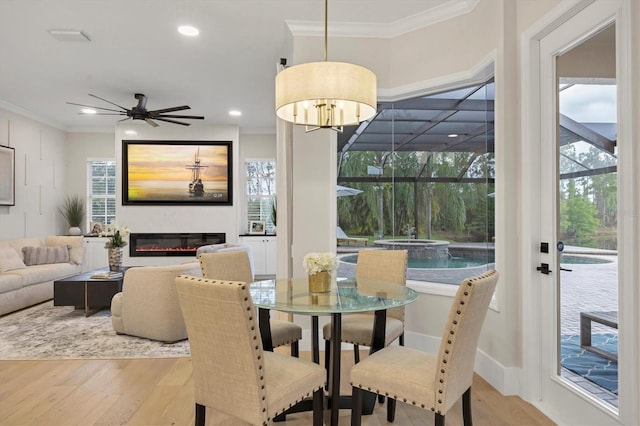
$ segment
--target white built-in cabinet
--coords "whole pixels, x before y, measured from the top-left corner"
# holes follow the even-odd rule
[[[91,271],[97,269],[108,267],[108,251],[105,247],[105,243],[108,241],[108,237],[85,237],[84,240],[85,251],[84,252],[85,260],[83,268],[83,272]]]
[[[252,247],[254,259],[254,275],[275,275],[277,266],[276,261],[277,248],[276,245],[276,235],[240,235],[238,243]]]

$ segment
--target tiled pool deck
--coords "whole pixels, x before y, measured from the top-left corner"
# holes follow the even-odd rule
[[[572,247],[568,247],[566,251],[569,255],[574,253],[586,256],[594,256],[612,261],[611,263],[591,264],[563,264],[562,266],[572,271],[561,271],[561,334],[566,335],[580,335],[580,312],[591,311],[618,311],[617,264],[617,255],[609,251],[596,251]],[[613,406],[618,408],[618,396],[563,368],[562,375],[590,393]],[[592,322],[592,333],[617,333],[617,330]]]

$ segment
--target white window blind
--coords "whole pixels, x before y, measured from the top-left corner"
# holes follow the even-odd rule
[[[88,201],[88,216],[92,222],[100,222],[104,224],[116,223],[116,164],[114,160],[89,160],[87,175],[88,180],[87,184],[88,192],[87,197]]]

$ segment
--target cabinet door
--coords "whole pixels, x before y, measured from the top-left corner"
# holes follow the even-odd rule
[[[107,267],[108,265],[108,258],[107,249],[105,248],[105,244],[109,238],[103,237],[89,237],[84,239],[85,249],[85,258],[86,260],[84,264],[83,272],[86,272]]]
[[[261,237],[243,237],[241,240],[241,244],[246,245],[252,248],[254,261],[254,275],[262,275],[266,274],[265,247],[264,239]]]
[[[265,266],[266,274],[272,275],[276,275],[277,265],[277,248],[276,237],[266,237],[265,240]]]

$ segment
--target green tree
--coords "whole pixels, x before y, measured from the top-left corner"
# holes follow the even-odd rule
[[[599,227],[599,221],[597,217],[597,210],[591,201],[576,190],[576,179],[569,179],[567,182],[567,188],[566,197],[561,197],[560,208],[561,216],[560,225],[561,237],[566,243],[588,247],[597,247],[595,236]]]

